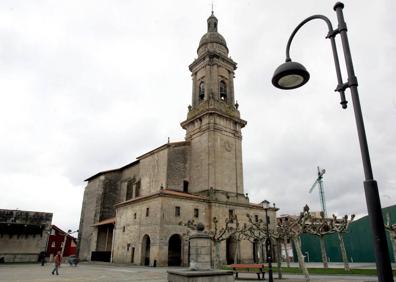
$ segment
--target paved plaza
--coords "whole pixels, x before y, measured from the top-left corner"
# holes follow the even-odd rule
[[[102,282],[133,281],[154,281],[163,282],[167,281],[167,269],[177,269],[179,268],[151,267],[145,267],[109,264],[99,264],[83,263],[75,267],[71,267],[67,264],[63,264],[59,271],[59,276],[50,274],[54,264],[47,264],[43,267],[38,264],[4,264],[0,265],[0,281],[5,282],[27,281],[32,282],[59,281],[98,281]],[[349,277],[341,276],[311,276],[311,281],[323,282],[338,281],[336,282],[358,281],[362,282],[371,281],[376,281],[376,277],[371,277],[353,276]],[[281,280],[275,279],[275,281],[295,282],[304,282],[303,275],[284,275],[284,279]],[[241,274],[242,278],[237,281],[258,281],[255,274]],[[273,277],[278,278],[275,272]],[[268,278],[266,273],[266,279]]]

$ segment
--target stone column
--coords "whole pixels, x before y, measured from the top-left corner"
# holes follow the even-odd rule
[[[210,255],[211,249],[211,241],[209,235],[201,231],[197,231],[190,236],[190,265],[189,270],[209,270],[211,267]]]

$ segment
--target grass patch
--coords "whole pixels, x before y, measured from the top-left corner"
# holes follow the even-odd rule
[[[345,271],[344,269],[340,268],[326,268],[328,269],[320,268],[308,268],[308,270],[309,274],[324,275],[357,275],[370,276],[374,276],[378,275],[376,269],[352,269],[349,271]],[[282,273],[298,274],[302,274],[302,271],[297,267],[282,267]],[[228,266],[225,266],[224,269],[227,270],[232,270],[232,268]],[[273,272],[277,274],[277,268],[273,266]],[[266,267],[264,271],[268,273],[268,268]],[[396,270],[393,270],[393,274],[396,275]]]

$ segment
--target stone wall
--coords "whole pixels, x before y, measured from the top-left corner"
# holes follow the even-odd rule
[[[142,260],[142,250],[141,250],[143,238],[147,234],[150,239],[150,265],[153,263],[154,259],[158,259],[159,231],[161,216],[161,204],[160,197],[143,201],[139,201],[126,206],[122,206],[117,209],[116,225],[114,231],[114,242],[112,260],[117,263],[131,263],[132,259],[132,247],[135,250],[133,262],[135,264],[141,264]],[[146,216],[147,208],[149,209],[148,217]]]
[[[212,221],[213,217],[217,217],[219,223],[218,227],[220,228],[224,226],[225,219],[229,217],[229,210],[232,210],[238,217],[241,224],[249,222],[245,214],[249,214],[254,218],[256,214],[259,219],[265,220],[264,210],[258,206],[234,203],[213,202],[191,198],[186,193],[186,197],[178,197],[165,194],[161,194],[151,198],[141,200],[137,200],[130,203],[119,206],[117,210],[116,226],[114,233],[113,261],[119,263],[132,263],[132,248],[134,248],[133,264],[142,264],[142,247],[143,237],[147,234],[150,238],[151,245],[150,256],[150,266],[156,259],[157,266],[168,266],[168,250],[170,237],[176,234],[180,236],[181,240],[181,262],[183,266],[188,266],[188,248],[187,233],[188,229],[182,224],[192,219],[196,222],[200,222],[204,224],[206,230],[210,230],[214,228]],[[249,263],[253,262],[253,244],[246,240],[240,243],[241,257],[241,261],[245,263]],[[221,242],[221,253],[222,263],[226,264],[226,241]],[[270,228],[273,228],[275,223],[275,210],[270,210],[268,213],[271,219]],[[195,217],[194,209],[198,209],[198,217]],[[146,209],[149,208],[149,217],[146,216]],[[178,207],[179,214],[175,213]],[[213,248],[213,258],[215,256]]]
[[[167,176],[166,188],[176,190],[183,191],[183,187],[184,181],[189,181],[188,169],[189,169],[188,165],[189,151],[190,147],[189,144],[182,143],[182,145],[172,145],[168,150]]]
[[[120,185],[120,196],[117,202],[118,203],[122,202],[126,200],[126,194],[127,184],[129,180],[135,179],[136,182],[140,181],[140,163],[133,166],[127,168],[122,171],[122,175]],[[135,195],[135,191],[133,191],[133,196]]]
[[[140,161],[140,168],[141,190],[141,195],[144,196],[153,194],[159,191],[161,187],[166,187],[167,174],[168,154],[168,150],[169,149],[165,148],[157,151],[143,157]]]
[[[243,183],[242,158],[241,133],[241,124],[233,119],[210,111],[196,119],[186,123],[185,125],[187,132],[186,138],[191,142],[191,161],[189,174],[191,182],[191,192],[197,192],[208,189],[212,187],[216,189],[234,193],[244,194]]]
[[[32,262],[37,261],[39,253],[46,250],[46,246],[51,228],[52,217],[52,213],[39,212],[15,210],[10,210],[0,209],[0,258],[4,258],[5,262]]]
[[[110,218],[115,217],[115,210],[114,206],[118,201],[120,197],[120,186],[119,188],[121,173],[119,172],[114,172],[110,173],[107,173],[104,178],[102,184],[102,191],[100,204],[99,221],[101,221]]]
[[[90,181],[86,187],[85,187],[82,206],[80,219],[78,245],[78,250],[79,256],[81,260],[89,260],[91,255],[91,240],[94,238],[93,233],[97,229],[91,226],[99,221],[99,213],[100,215],[99,203],[101,198],[102,190],[102,183],[105,176],[100,176]]]

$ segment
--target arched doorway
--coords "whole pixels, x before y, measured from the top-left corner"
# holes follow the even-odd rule
[[[230,237],[226,239],[226,258],[227,264],[232,264],[234,263],[235,253],[236,253],[237,241],[232,237]]]
[[[147,266],[151,265],[150,264],[150,238],[147,234],[143,237],[142,241],[141,254],[141,264]]]
[[[181,266],[181,250],[182,250],[181,246],[182,240],[181,241],[181,236],[177,234],[173,234],[169,239],[168,246],[168,266]]]

